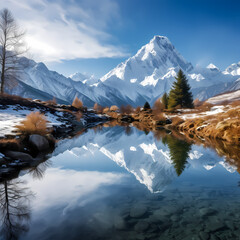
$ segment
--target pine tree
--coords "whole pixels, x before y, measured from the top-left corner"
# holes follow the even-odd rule
[[[165,109],[169,108],[168,107],[168,95],[169,94],[165,93],[164,94],[162,97],[162,102],[164,106]]]
[[[150,104],[147,102],[145,102],[144,106],[144,110],[148,110],[151,109]]]
[[[189,87],[188,81],[182,70],[180,69],[177,75],[176,80],[173,84],[173,86],[169,94],[168,107],[170,109],[175,107],[179,105],[180,106],[183,108],[192,108],[194,107],[193,102],[193,98],[192,94],[190,90],[190,85]]]

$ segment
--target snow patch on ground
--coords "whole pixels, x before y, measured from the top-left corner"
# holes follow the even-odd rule
[[[16,110],[17,106],[8,106],[7,109],[0,109],[0,137],[4,137],[5,135],[12,134],[12,132],[16,130],[16,125],[19,125],[26,117],[26,116],[32,112],[36,112],[40,110],[34,109],[31,111],[22,107],[21,108],[23,109],[17,109]],[[50,113],[46,113],[45,116],[46,116],[48,121],[49,121],[49,126],[59,126],[64,124],[66,124],[56,119],[62,116],[63,112],[61,112],[56,115]]]

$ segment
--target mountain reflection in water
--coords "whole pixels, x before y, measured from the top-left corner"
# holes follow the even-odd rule
[[[19,177],[10,181],[4,181],[0,183],[1,196],[0,201],[1,213],[2,239],[132,239],[209,239],[214,236],[220,239],[238,239],[239,234],[238,225],[240,218],[238,211],[240,192],[239,183],[238,164],[237,153],[236,147],[233,147],[232,152],[228,153],[226,143],[216,142],[216,150],[209,148],[210,142],[197,142],[193,139],[165,131],[159,131],[146,133],[130,127],[118,127],[109,128],[105,127],[93,129],[73,138],[60,141],[49,160],[36,167],[21,173]]]

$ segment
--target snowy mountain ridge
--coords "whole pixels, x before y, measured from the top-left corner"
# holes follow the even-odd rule
[[[197,67],[193,67],[191,63],[187,62],[175,48],[167,37],[161,36],[155,36],[150,42],[142,47],[135,55],[119,65],[100,79],[96,79],[92,76],[86,76],[85,74],[75,73],[68,78],[56,72],[49,70],[44,63],[37,63],[32,60],[25,58],[21,58],[20,64],[25,69],[18,80],[21,87],[9,88],[8,92],[20,95],[26,97],[33,97],[36,91],[38,91],[37,97],[44,100],[50,96],[58,98],[65,102],[71,103],[75,97],[80,98],[86,106],[93,106],[95,102],[104,106],[115,105],[130,104],[134,106],[142,105],[148,100],[152,105],[156,99],[171,89],[172,84],[175,80],[175,76],[180,68],[183,70],[187,77],[191,86],[194,97],[200,100],[204,100],[217,94],[227,91],[240,89],[240,83],[236,81],[240,78],[240,63],[232,64],[223,72],[212,63],[205,68]]]

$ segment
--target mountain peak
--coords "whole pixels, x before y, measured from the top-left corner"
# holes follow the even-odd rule
[[[212,63],[210,63],[206,68],[213,70],[218,70],[219,72],[219,68],[215,65]]]

